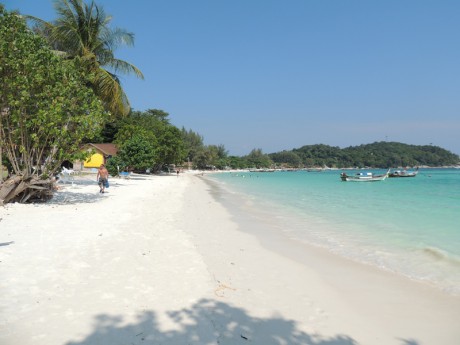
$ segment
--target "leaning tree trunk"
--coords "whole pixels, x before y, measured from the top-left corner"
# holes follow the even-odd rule
[[[22,203],[34,201],[45,201],[52,198],[54,189],[54,184],[52,180],[48,179],[44,180],[40,179],[36,176],[28,176],[30,177],[13,175],[1,184],[0,185],[0,207],[11,202],[18,202]]]

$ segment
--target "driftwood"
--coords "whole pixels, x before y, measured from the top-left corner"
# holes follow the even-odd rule
[[[52,198],[54,190],[54,182],[50,179],[41,179],[36,176],[20,176],[14,175],[0,185],[0,207],[11,202],[18,202],[23,203],[35,201],[45,201]]]

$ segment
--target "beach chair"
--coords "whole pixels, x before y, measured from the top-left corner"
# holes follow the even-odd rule
[[[74,176],[76,172],[72,169],[68,169],[64,167],[63,167],[61,172],[60,175],[62,175],[62,180],[64,183],[66,182],[74,179]]]
[[[120,178],[129,179],[130,179],[130,172],[120,172],[119,174]]]

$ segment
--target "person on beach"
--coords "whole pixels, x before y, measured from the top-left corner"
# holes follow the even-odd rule
[[[106,169],[104,164],[101,164],[97,174],[97,180],[100,187],[100,193],[104,193],[105,187],[108,181],[108,176],[109,174],[107,169]]]

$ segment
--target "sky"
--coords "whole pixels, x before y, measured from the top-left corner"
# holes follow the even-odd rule
[[[393,141],[416,145],[436,145],[460,155],[460,1],[454,0],[347,0],[96,0],[112,18],[112,26],[125,29],[135,34],[135,47],[118,48],[114,55],[137,66],[145,76],[144,81],[128,75],[121,76],[122,84],[134,110],[160,109],[168,113],[172,124],[189,129],[203,136],[205,144],[224,145],[231,155],[247,155],[254,147],[269,153],[317,144],[345,147],[384,141]],[[0,0],[6,7],[50,21],[56,18],[52,0]]]

